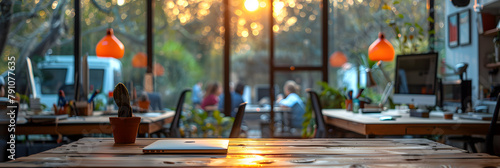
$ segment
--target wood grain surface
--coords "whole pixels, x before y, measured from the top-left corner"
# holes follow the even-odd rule
[[[463,150],[445,145],[425,139],[230,139],[228,153],[223,155],[217,154],[142,154],[142,148],[157,140],[156,138],[139,138],[135,144],[121,145],[114,144],[113,138],[84,138],[79,141],[37,154],[0,164],[0,167],[200,167],[317,167],[437,167],[500,167],[500,157],[479,153],[467,153]]]

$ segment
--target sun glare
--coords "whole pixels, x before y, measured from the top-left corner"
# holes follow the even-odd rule
[[[125,0],[118,0],[117,3],[119,6],[123,6],[125,2]]]
[[[244,4],[245,8],[249,11],[253,11],[257,10],[258,6],[259,8],[259,4],[258,0],[246,0]]]

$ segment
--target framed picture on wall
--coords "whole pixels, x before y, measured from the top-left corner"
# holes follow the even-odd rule
[[[459,43],[462,47],[462,45],[467,45],[471,44],[471,27],[470,10],[468,9],[460,12],[459,12],[458,16],[459,22]]]
[[[459,14],[455,13],[448,16],[448,43],[450,48],[457,47],[459,44],[459,39],[458,28],[459,30],[458,23],[458,15]]]

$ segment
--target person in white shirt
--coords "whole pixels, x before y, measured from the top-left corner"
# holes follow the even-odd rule
[[[298,94],[297,94],[300,90],[300,86],[295,82],[291,80],[290,80],[286,82],[283,89],[285,94],[285,98],[281,94],[277,96],[277,101],[279,105],[284,106],[291,108],[292,118],[292,120],[291,127],[299,130],[302,129],[303,117],[303,116],[305,112],[305,107],[304,103]]]

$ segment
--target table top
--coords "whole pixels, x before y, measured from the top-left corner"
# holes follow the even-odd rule
[[[55,122],[54,120],[45,122],[37,123],[33,123],[29,122],[25,119],[18,119],[18,123],[16,125],[16,134],[21,135],[39,134],[66,135],[76,135],[96,133],[112,134],[112,129],[111,125],[109,121],[109,117],[114,117],[117,115],[102,115],[100,116],[84,116],[72,117]],[[169,123],[173,120],[174,112],[172,111],[169,111],[161,113],[139,113],[134,115],[141,117],[141,123],[139,126],[138,132],[141,136],[146,134],[150,135],[152,133],[159,131],[163,129],[163,125]]]
[[[69,124],[100,124],[105,123],[109,124],[109,117],[117,117],[117,115],[107,115],[104,113],[100,112],[96,112],[93,116],[83,116],[69,117],[65,119],[59,120],[58,119],[58,124],[62,125]],[[165,119],[166,118],[172,117],[176,113],[173,111],[168,111],[164,112],[158,112],[142,113],[138,113],[134,114],[135,116],[140,117],[141,117],[141,123],[144,124],[150,123]],[[32,124],[27,121],[27,119],[20,117],[18,120],[17,124],[19,125],[28,124]]]
[[[245,108],[245,113],[269,113],[271,108],[269,107],[271,106],[267,106],[251,105],[247,105]],[[281,106],[277,105],[273,108],[275,112],[290,112],[291,110],[291,108]]]
[[[196,167],[200,166],[209,167],[234,166],[243,167],[275,167],[279,166],[286,167],[343,167],[496,167],[500,166],[500,157],[479,153],[467,153],[463,150],[424,139],[230,139],[228,150],[228,154],[142,154],[142,148],[158,140],[157,138],[138,138],[135,144],[120,145],[114,143],[112,138],[84,138],[75,142],[37,154],[26,157],[18,158],[14,161],[0,163],[0,167]]]
[[[490,125],[491,121],[478,120],[464,119],[460,119],[455,115],[453,120],[448,120],[444,119],[442,112],[431,112],[429,118],[411,117],[410,118],[409,113],[401,112],[396,111],[398,110],[390,110],[377,114],[378,113],[368,114],[364,114],[349,112],[344,109],[323,109],[323,114],[328,117],[332,117],[347,120],[365,124],[485,124]],[[393,115],[395,116],[400,115],[394,120],[384,121],[380,121],[379,118],[381,116],[390,116]]]
[[[408,113],[401,113],[395,110],[391,110],[377,114],[361,114],[349,112],[343,109],[324,109],[323,112],[325,118],[325,122],[330,125],[352,131],[364,135],[487,135],[491,121],[460,119],[455,115],[453,120],[445,120],[442,113],[436,112],[431,112],[429,118],[410,117]],[[380,121],[379,116],[396,115],[401,116],[394,120],[384,121]]]

